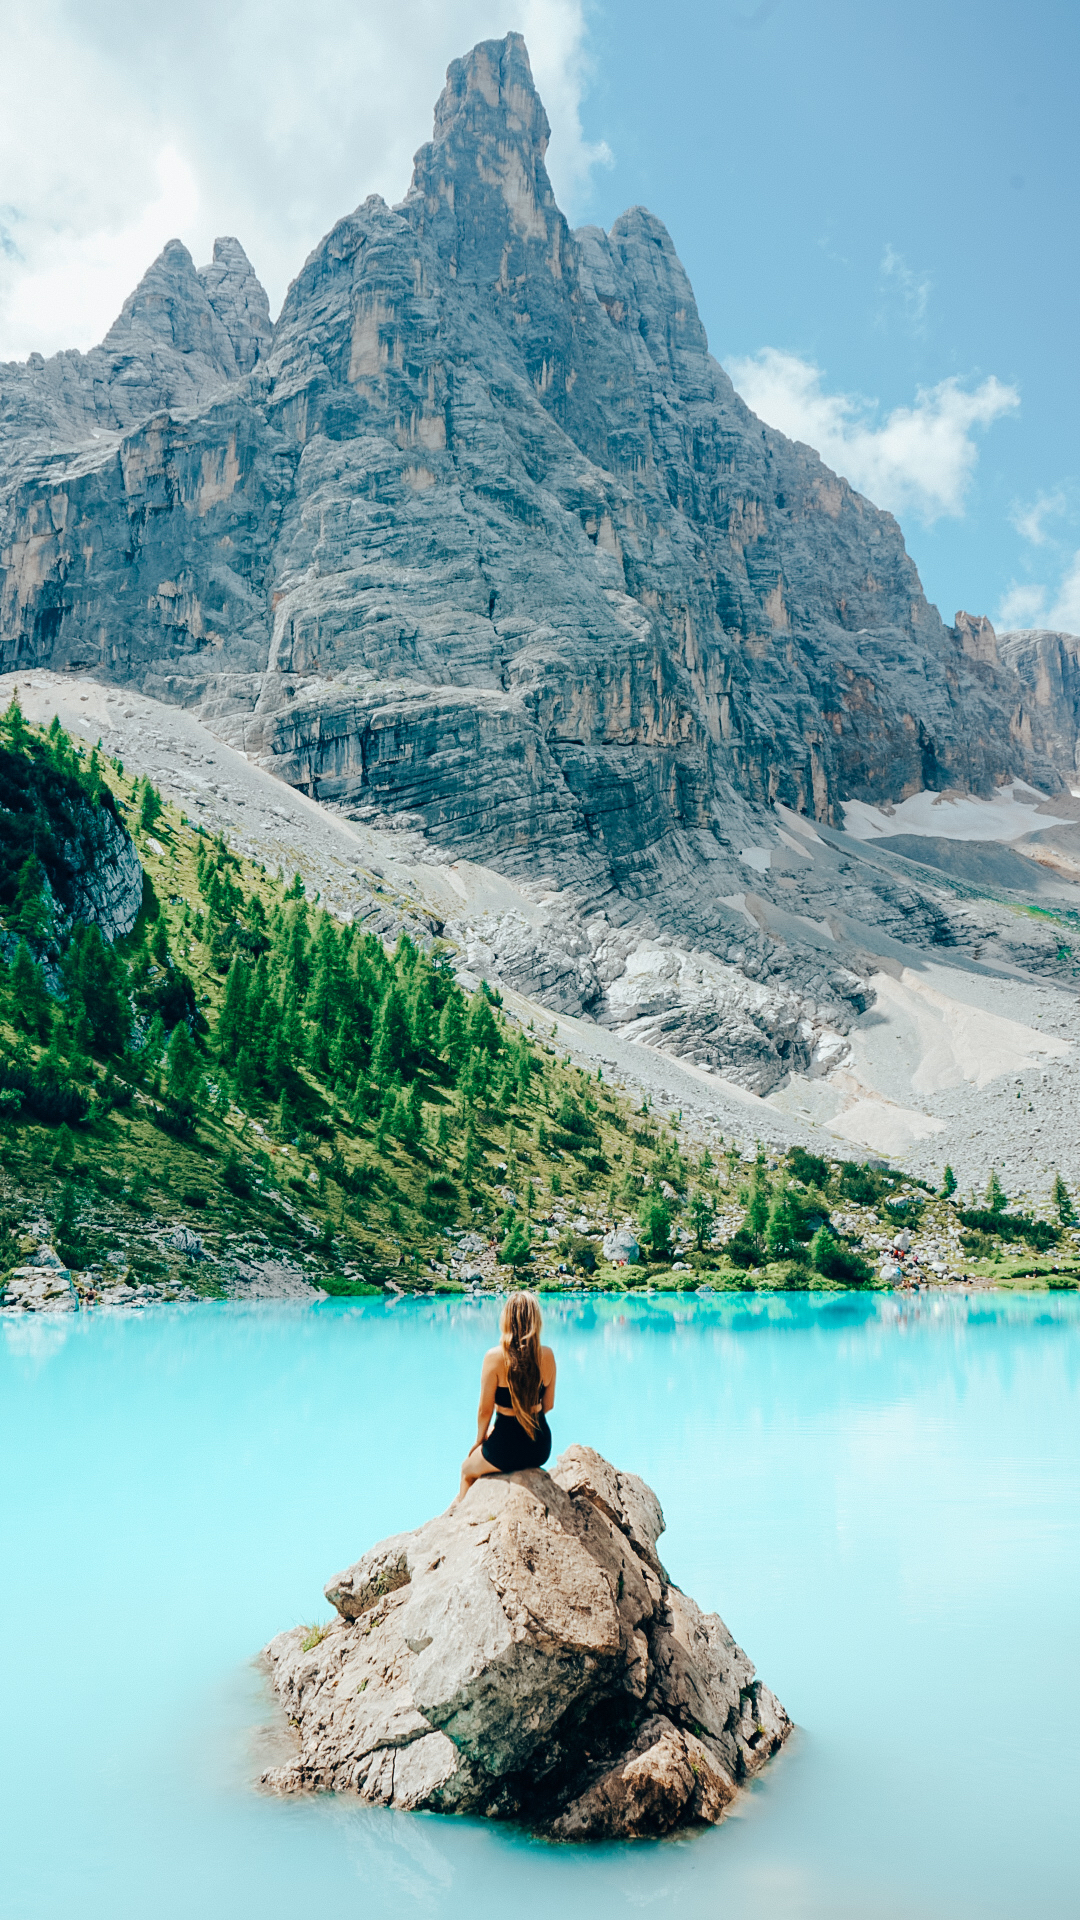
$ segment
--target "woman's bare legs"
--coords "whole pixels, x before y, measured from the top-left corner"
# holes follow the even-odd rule
[[[498,1472],[497,1468],[491,1465],[484,1457],[481,1450],[482,1444],[478,1442],[462,1464],[460,1485],[457,1499],[460,1500],[473,1482],[480,1477]]]

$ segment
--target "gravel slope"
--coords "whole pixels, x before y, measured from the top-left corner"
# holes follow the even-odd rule
[[[794,1079],[765,1100],[587,1021],[560,1015],[508,991],[506,1006],[581,1060],[663,1111],[680,1112],[692,1135],[779,1150],[794,1142],[859,1158],[875,1151],[936,1182],[949,1161],[963,1187],[982,1187],[994,1165],[1010,1194],[1043,1199],[1056,1170],[1080,1187],[1080,1002],[1074,985],[1038,982],[1014,970],[934,957],[867,929],[867,943],[880,957],[876,1005],[856,1022],[850,1063],[821,1080]],[[56,711],[64,725],[151,778],[169,798],[250,857],[303,874],[309,889],[338,914],[360,915],[390,937],[401,924],[439,925],[466,905],[535,914],[529,892],[490,869],[442,857],[415,834],[378,831],[345,820],[277,780],[220,740],[188,712],[85,679],[39,672],[0,677],[0,704],[6,705],[16,685],[27,717],[46,724]],[[968,803],[958,820],[964,838],[974,838],[978,822]],[[931,825],[939,830],[949,810],[934,808]]]

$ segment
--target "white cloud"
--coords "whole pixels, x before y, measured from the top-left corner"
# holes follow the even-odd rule
[[[1080,634],[1080,549],[1073,554],[1053,596],[1046,585],[1013,583],[1004,598],[995,623],[1000,631],[1037,628]]]
[[[152,7],[139,0],[36,0],[35,7],[7,11],[0,79],[0,358],[92,344],[102,337],[131,288],[167,239],[177,233],[202,263],[219,232],[238,235],[265,283],[275,309],[307,253],[334,221],[373,190],[396,202],[408,189],[413,151],[431,134],[431,111],[449,61],[480,40],[506,33],[505,7],[493,0],[305,0],[160,0]],[[608,150],[585,142],[580,113],[587,75],[583,0],[522,0],[515,12],[553,128],[550,167],[556,191],[571,211]]]
[[[1025,540],[1034,545],[1043,546],[1049,542],[1050,537],[1044,525],[1045,519],[1060,516],[1067,511],[1067,500],[1061,491],[1049,495],[1040,493],[1032,505],[1025,507],[1018,502],[1014,507],[1010,516],[1013,525]]]
[[[1045,624],[1043,617],[1047,594],[1046,586],[1013,582],[1005,594],[995,617],[995,625],[999,631],[1021,630],[1039,627]]]
[[[857,489],[896,514],[912,512],[928,525],[942,516],[961,517],[978,456],[975,432],[1019,406],[1019,392],[991,376],[971,391],[950,377],[931,389],[919,389],[914,405],[897,407],[880,423],[878,403],[851,394],[825,392],[821,369],[791,353],[767,347],[756,355],[728,362],[728,370],[739,392],[758,416],[790,437],[812,445],[828,465],[843,474]]]

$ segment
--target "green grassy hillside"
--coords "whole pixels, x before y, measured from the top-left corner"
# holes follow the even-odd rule
[[[662,1124],[556,1054],[545,1035],[511,1021],[491,991],[462,992],[446,949],[402,935],[393,951],[308,898],[301,878],[267,873],[164,803],[154,789],[70,741],[55,722],[47,734],[27,728],[15,704],[0,721],[0,1273],[49,1236],[89,1298],[119,1283],[167,1293],[219,1293],[239,1262],[306,1277],[333,1293],[453,1286],[466,1258],[489,1283],[501,1269],[541,1285],[843,1286],[876,1283],[878,1243],[929,1204],[897,1176],[795,1153],[782,1166],[688,1149],[676,1121]],[[65,910],[61,850],[70,843],[71,819],[87,806],[108,808],[133,837],[144,872],[142,909],[130,935],[111,946]],[[640,1266],[606,1268],[599,1245],[605,1223],[634,1220],[644,1257]],[[955,1237],[955,1205],[941,1199],[926,1226]],[[1019,1251],[1053,1260],[1057,1228],[1040,1248],[1022,1236]]]

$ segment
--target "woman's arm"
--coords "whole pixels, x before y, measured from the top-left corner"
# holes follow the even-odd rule
[[[542,1407],[545,1414],[553,1410],[555,1399],[556,1375],[556,1364],[553,1353],[550,1349],[542,1349],[543,1374],[549,1374],[542,1398]]]
[[[495,1407],[495,1394],[498,1376],[498,1350],[492,1349],[486,1353],[482,1367],[481,1386],[477,1425],[477,1445],[481,1445],[487,1437]]]

